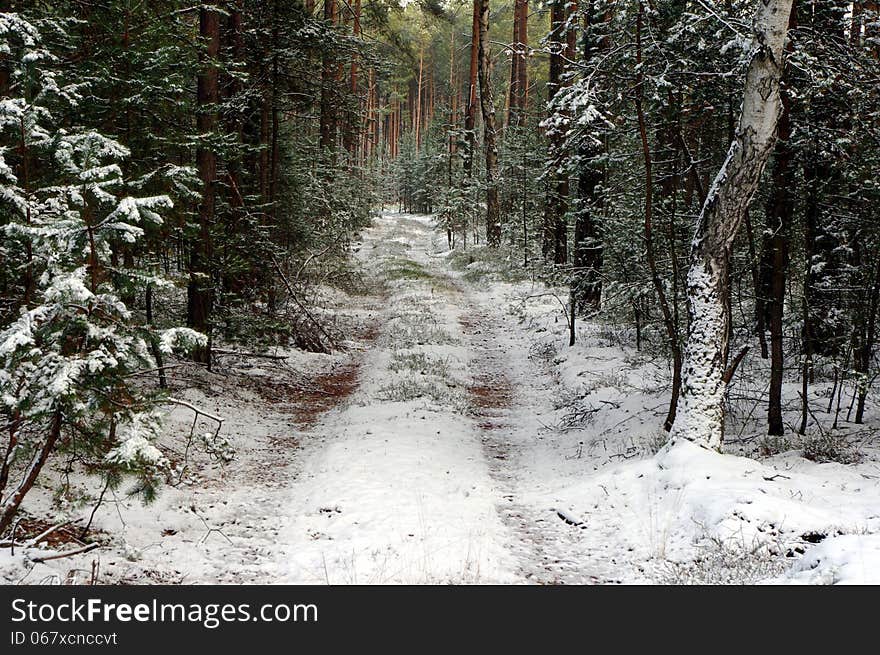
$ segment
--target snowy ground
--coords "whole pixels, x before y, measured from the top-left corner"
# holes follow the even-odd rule
[[[177,397],[224,418],[223,430],[238,453],[231,463],[216,462],[194,447],[182,479],[148,508],[119,496],[101,506],[93,519],[105,546],[85,555],[33,565],[35,552],[0,550],[0,575],[7,580],[32,583],[62,579],[75,569],[81,582],[99,562],[98,582],[263,583],[673,583],[710,582],[833,583],[880,582],[880,464],[870,440],[862,440],[860,464],[813,463],[794,448],[757,460],[755,441],[746,411],[726,454],[711,453],[685,444],[665,449],[659,425],[667,407],[669,376],[662,363],[637,352],[605,324],[579,324],[577,346],[569,348],[558,300],[539,284],[500,281],[479,259],[467,268],[452,267],[444,238],[426,217],[385,213],[365,233],[355,255],[376,293],[358,297],[336,294],[333,308],[361,327],[343,352],[327,356],[285,351],[286,361],[230,360],[223,374],[178,381]],[[77,484],[83,502],[53,503],[51,480],[28,498],[27,511],[45,521],[89,516],[97,493],[84,479]],[[183,453],[193,415],[185,407],[173,409],[166,445]],[[209,419],[198,430],[214,429]]]

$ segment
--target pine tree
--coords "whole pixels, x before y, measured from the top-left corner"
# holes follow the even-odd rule
[[[9,45],[7,62],[11,63],[9,97],[0,104],[0,131],[19,140],[18,154],[2,153],[0,197],[4,208],[4,241],[24,244],[14,262],[24,273],[18,317],[0,331],[0,391],[3,419],[9,426],[0,475],[0,532],[4,531],[49,458],[57,453],[70,452],[117,487],[124,475],[136,476],[138,491],[149,501],[168,462],[154,444],[160,428],[159,394],[138,390],[132,381],[132,373],[156,367],[147,343],[156,338],[167,353],[176,345],[204,345],[204,336],[187,329],[171,329],[160,335],[153,332],[121,301],[121,289],[166,284],[162,279],[145,272],[112,266],[113,248],[118,244],[136,244],[150,225],[162,224],[161,214],[173,205],[167,196],[131,196],[120,163],[131,153],[116,141],[72,120],[86,90],[80,83],[67,83],[61,59],[45,44],[41,33],[51,31],[55,39],[64,39],[60,24],[49,20],[32,22],[17,13],[0,16],[0,37]],[[38,171],[30,164],[39,159]]]

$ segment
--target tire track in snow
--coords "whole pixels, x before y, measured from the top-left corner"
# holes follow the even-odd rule
[[[536,506],[523,499],[529,485],[527,460],[530,456],[530,445],[537,437],[535,426],[528,425],[521,419],[526,412],[535,416],[545,409],[540,402],[541,393],[560,384],[553,370],[528,361],[527,370],[513,355],[513,349],[504,335],[509,328],[498,308],[484,309],[470,297],[459,320],[470,342],[472,379],[469,389],[471,412],[481,433],[483,449],[493,477],[504,491],[495,506],[503,521],[519,539],[512,547],[519,562],[518,574],[527,581],[539,584],[600,584],[614,581],[607,567],[582,557],[586,525],[568,525],[552,508]]]

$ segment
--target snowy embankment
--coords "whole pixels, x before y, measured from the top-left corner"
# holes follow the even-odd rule
[[[569,349],[559,302],[543,286],[526,282],[506,283],[490,277],[476,297],[480,307],[496,307],[494,336],[507,356],[509,373],[520,400],[511,410],[514,428],[507,434],[515,459],[518,502],[538,517],[544,549],[556,552],[555,580],[583,581],[575,572],[595,574],[600,581],[693,583],[880,583],[880,468],[877,449],[862,439],[862,462],[855,464],[819,463],[805,459],[795,443],[772,458],[757,454],[763,428],[761,407],[734,408],[729,432],[733,438],[724,455],[686,443],[664,448],[665,434],[659,429],[668,403],[669,373],[662,368],[662,361],[635,351],[628,337],[612,326],[586,322],[578,326],[578,343]],[[797,414],[796,395],[790,404],[791,415]],[[470,269],[487,266],[477,260]]]

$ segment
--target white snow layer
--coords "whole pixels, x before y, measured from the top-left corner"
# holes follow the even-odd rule
[[[478,247],[451,255],[430,218],[387,213],[377,219],[356,249],[364,269],[387,279],[385,293],[366,299],[338,293],[329,305],[359,321],[375,321],[380,330],[375,342],[351,341],[352,354],[311,355],[287,349],[288,363],[308,376],[363,357],[356,390],[308,428],[299,426],[284,404],[267,403],[253,388],[279,380],[268,362],[242,361],[235,377],[216,376],[204,387],[174,394],[224,419],[223,433],[238,452],[231,464],[195,458],[178,486],[165,488],[154,505],[143,507],[118,493],[96,513],[94,526],[106,532],[107,546],[87,555],[31,566],[26,549],[0,549],[0,578],[31,583],[63,578],[69,570],[89,571],[92,559],[100,560],[101,582],[269,583],[622,583],[685,582],[880,583],[880,473],[876,448],[866,442],[863,462],[850,465],[809,462],[795,449],[753,460],[760,426],[760,408],[750,423],[731,421],[725,455],[683,441],[663,448],[661,425],[668,401],[669,371],[663,361],[635,351],[626,327],[579,321],[577,346],[569,349],[559,301],[540,283],[500,281],[504,262]],[[53,504],[51,477],[26,499],[25,510],[48,518],[88,517],[92,503]],[[185,407],[174,407],[163,440],[182,451],[193,417]],[[477,379],[498,392],[497,404],[475,414],[467,386]],[[755,358],[744,363],[736,379],[746,385],[753,367],[763,365]],[[79,490],[98,496],[100,481],[82,481]],[[453,270],[453,261],[470,256],[474,265]],[[166,335],[166,349],[183,335]],[[196,434],[217,427],[201,421]]]

